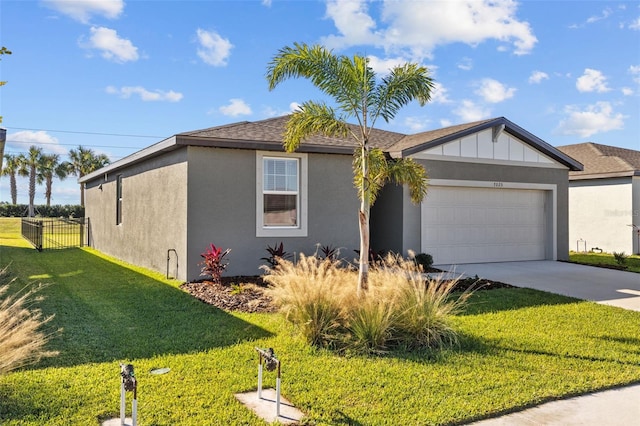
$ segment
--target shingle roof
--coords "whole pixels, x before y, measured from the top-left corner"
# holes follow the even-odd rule
[[[253,122],[242,122],[199,130],[184,132],[177,135],[178,140],[182,139],[192,145],[201,144],[205,146],[219,146],[223,144],[233,143],[236,147],[244,147],[252,149],[261,144],[282,146],[282,133],[283,135],[289,115]],[[299,150],[317,150],[321,147],[329,151],[340,151],[351,152],[356,145],[352,138],[337,138],[315,135],[303,141]],[[377,129],[373,129],[371,133],[371,144],[384,150],[407,135]],[[352,126],[355,131],[356,126]]]
[[[283,150],[282,138],[289,115],[252,122],[246,121],[225,125],[179,133],[111,164],[95,172],[80,178],[80,182],[87,182],[103,173],[112,171],[185,146],[196,146],[262,150]],[[460,137],[495,126],[506,126],[505,131],[509,132],[572,170],[580,170],[582,166],[570,157],[503,117],[499,117],[410,135],[372,128],[370,135],[370,144],[396,157],[404,157]],[[315,135],[305,140],[299,147],[299,152],[315,152],[341,154],[352,154],[356,144],[352,137],[342,138],[328,137],[321,135]],[[351,125],[354,134],[359,131],[359,126]]]
[[[581,162],[584,166],[584,171],[578,171],[570,172],[570,180],[594,179],[598,178],[636,176],[640,176],[640,151],[639,151],[588,142],[578,144],[562,146],[558,147],[559,150]]]

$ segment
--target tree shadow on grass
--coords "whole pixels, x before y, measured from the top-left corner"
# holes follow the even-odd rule
[[[2,260],[12,262],[11,268],[23,283],[38,282],[48,283],[38,294],[45,297],[36,303],[45,316],[55,315],[46,326],[46,331],[53,333],[46,349],[60,351],[58,356],[46,359],[31,368],[64,367],[93,362],[104,362],[150,357],[169,354],[187,354],[272,336],[271,332],[197,300],[182,290],[134,270],[79,249],[38,252],[22,248],[2,247]]]

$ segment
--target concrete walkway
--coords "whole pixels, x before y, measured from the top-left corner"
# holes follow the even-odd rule
[[[435,265],[440,269],[462,276],[486,278],[517,286],[536,289],[636,311],[640,311],[640,274],[554,261],[531,261],[529,262],[515,262],[454,265]],[[506,415],[473,423],[474,426],[617,426],[640,425],[640,384],[594,393],[568,399],[550,402],[532,408]],[[640,337],[640,321],[636,326]]]

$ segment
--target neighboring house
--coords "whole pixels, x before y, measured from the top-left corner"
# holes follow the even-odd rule
[[[573,145],[557,147],[566,154],[574,158],[584,165],[584,170],[570,172],[569,207],[569,232],[570,250],[583,251],[598,248],[606,252],[640,253],[640,151],[626,149],[593,143],[582,143]]]
[[[283,241],[286,252],[312,254],[323,244],[341,248],[341,257],[352,260],[359,245],[357,209],[359,202],[352,175],[353,140],[315,136],[304,142],[296,153],[284,153],[281,142],[287,116],[254,122],[244,122],[177,134],[79,179],[86,184],[86,216],[90,221],[90,245],[101,251],[134,264],[145,266],[186,281],[199,278],[201,255],[210,243],[232,249],[226,275],[258,275],[266,247]],[[564,259],[568,257],[567,211],[568,171],[582,169],[579,163],[503,117],[410,135],[374,129],[370,141],[393,157],[412,157],[425,166],[430,176],[429,195],[421,205],[411,204],[407,188],[391,185],[383,189],[371,212],[371,243],[374,250],[391,250],[405,254],[408,250],[431,253],[438,264],[519,260]]]

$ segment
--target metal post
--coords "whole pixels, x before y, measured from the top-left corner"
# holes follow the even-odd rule
[[[262,397],[262,379],[263,371],[262,358],[262,354],[260,353],[259,357],[258,376],[258,398],[261,399]]]
[[[279,417],[280,415],[280,399],[281,379],[281,375],[280,362],[278,362],[277,376],[276,381],[276,416]]]
[[[133,398],[132,405],[132,426],[136,426],[137,424],[137,381],[135,381],[134,384]]]
[[[126,401],[124,383],[124,381],[121,381],[120,410],[120,422],[121,426],[125,426],[125,421]]]

